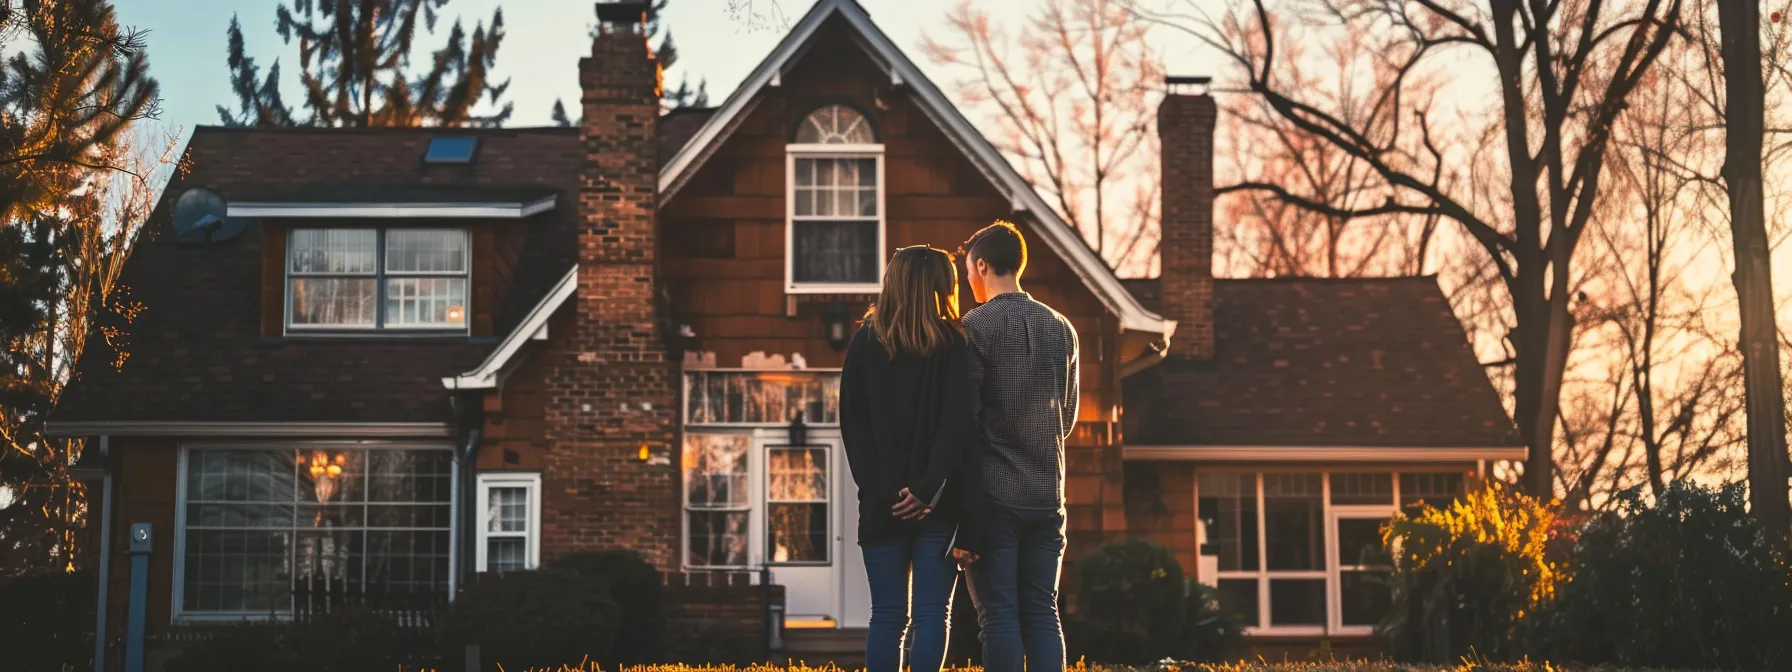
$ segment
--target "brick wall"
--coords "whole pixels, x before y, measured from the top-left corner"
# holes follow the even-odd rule
[[[1172,354],[1205,359],[1214,355],[1212,254],[1213,250],[1213,135],[1216,117],[1216,104],[1210,95],[1178,93],[1173,88],[1158,107],[1158,129],[1161,140],[1161,250],[1162,314],[1178,323],[1172,346]]]
[[[584,549],[623,547],[639,551],[648,561],[665,570],[676,566],[679,528],[676,460],[639,460],[643,445],[658,458],[674,454],[676,411],[675,374],[661,337],[655,264],[659,66],[642,35],[614,25],[594,40],[592,55],[580,61],[583,115],[581,138],[586,159],[579,189],[578,281],[573,334],[566,348],[556,353],[547,379],[545,421],[548,447],[543,456],[543,554],[550,557]]]
[[[711,663],[743,664],[768,661],[770,655],[767,616],[767,605],[785,603],[785,586],[757,584],[756,574],[741,572],[666,572],[662,574],[666,613],[666,649],[674,661],[692,664]]]

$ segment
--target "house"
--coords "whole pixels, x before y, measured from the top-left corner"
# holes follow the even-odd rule
[[[1261,637],[1359,634],[1375,606],[1363,579],[1378,570],[1358,559],[1373,524],[1406,502],[1449,495],[1490,460],[1521,459],[1524,451],[1434,280],[1225,280],[1212,277],[1212,98],[1172,87],[1159,111],[1164,153],[1163,276],[1155,281],[1117,279],[853,0],[820,0],[720,108],[659,113],[658,68],[639,30],[645,2],[600,3],[601,31],[579,69],[584,118],[576,129],[196,129],[186,153],[191,167],[171,185],[123,277],[139,310],[118,347],[91,347],[49,425],[56,435],[88,437],[103,531],[101,609],[106,642],[124,633],[133,555],[129,530],[147,524],[147,632],[170,639],[188,625],[295,613],[328,596],[450,596],[476,572],[525,570],[575,550],[628,546],[673,577],[748,571],[783,588],[784,627],[842,630],[865,626],[868,600],[855,538],[856,496],[844,463],[836,417],[842,345],[875,291],[889,250],[916,243],[952,246],[997,217],[1017,221],[1033,243],[1026,287],[1070,318],[1083,342],[1081,413],[1067,452],[1069,556],[1126,536],[1150,536],[1177,550],[1189,573],[1238,597]]]

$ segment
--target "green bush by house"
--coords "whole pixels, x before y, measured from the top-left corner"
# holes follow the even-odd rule
[[[1075,562],[1077,614],[1065,624],[1067,645],[1072,654],[1103,662],[1141,664],[1168,658],[1182,660],[1221,660],[1242,652],[1242,621],[1236,612],[1223,609],[1214,590],[1184,578],[1181,566],[1172,552],[1147,540],[1132,540],[1108,544]]]
[[[569,555],[551,562],[550,567],[565,569],[588,577],[600,578],[608,583],[610,594],[623,614],[607,662],[622,665],[635,665],[668,661],[665,646],[666,617],[659,572],[635,551],[611,549]]]
[[[0,667],[27,672],[39,670],[62,671],[64,667],[83,668],[90,664],[93,649],[90,635],[94,624],[93,597],[94,577],[91,572],[47,572],[0,581],[0,653]]]
[[[1576,532],[1570,561],[1551,605],[1539,615],[1538,653],[1554,660],[1661,666],[1753,670],[1792,669],[1792,572],[1775,551],[1758,521],[1747,514],[1745,489],[1738,484],[1711,490],[1680,481],[1669,484],[1651,504],[1639,488],[1619,494],[1616,510],[1593,518]]]
[[[485,577],[459,595],[443,628],[443,640],[450,655],[463,650],[465,645],[477,645],[486,669],[497,670],[495,663],[507,670],[552,666],[588,658],[594,661],[609,661],[623,616],[606,579],[555,567]]]

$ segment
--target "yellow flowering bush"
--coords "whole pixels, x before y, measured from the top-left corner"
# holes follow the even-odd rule
[[[1381,628],[1395,654],[1401,658],[1440,662],[1458,660],[1472,653],[1498,660],[1519,659],[1524,653],[1526,616],[1553,598],[1561,572],[1547,552],[1557,517],[1556,506],[1527,496],[1494,481],[1441,508],[1428,506],[1415,513],[1398,515],[1383,529],[1384,541],[1396,552],[1392,581],[1394,606]]]

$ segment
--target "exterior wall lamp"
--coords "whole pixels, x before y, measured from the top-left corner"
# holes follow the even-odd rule
[[[831,348],[837,351],[844,350],[848,343],[849,336],[847,312],[843,302],[830,302],[823,313],[823,321],[826,332],[826,339]]]

